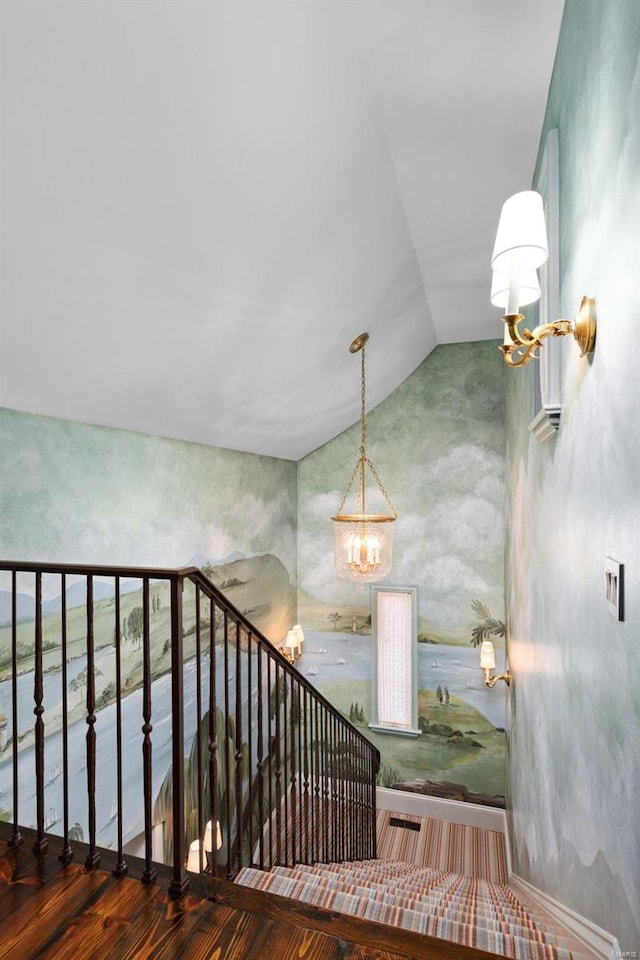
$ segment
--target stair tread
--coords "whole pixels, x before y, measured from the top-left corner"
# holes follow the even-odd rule
[[[377,861],[351,863],[277,866],[268,873],[254,868],[244,868],[236,878],[236,882],[340,912],[486,950],[520,960],[582,960],[581,955],[571,950],[565,939],[521,902],[508,886],[432,868],[395,861]]]

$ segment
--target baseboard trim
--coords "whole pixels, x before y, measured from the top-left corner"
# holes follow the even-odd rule
[[[601,928],[591,921],[555,900],[516,874],[511,874],[509,884],[516,893],[528,899],[544,910],[570,931],[574,937],[597,957],[603,960],[614,960],[621,956],[620,945],[614,936]]]
[[[377,786],[376,791],[377,805],[379,809],[422,817],[435,819],[451,823],[477,827],[506,834],[506,816],[504,810],[497,808],[417,794]]]

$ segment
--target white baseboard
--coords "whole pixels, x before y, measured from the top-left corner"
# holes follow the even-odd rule
[[[382,787],[376,787],[377,808],[422,817],[432,818],[446,822],[477,827],[502,833],[506,833],[506,818],[505,811],[498,808],[439,798]]]
[[[509,884],[516,893],[521,895],[544,910],[570,931],[573,937],[581,943],[597,957],[603,960],[612,960],[621,956],[619,943],[615,937],[589,920],[555,900],[517,875],[511,874]]]

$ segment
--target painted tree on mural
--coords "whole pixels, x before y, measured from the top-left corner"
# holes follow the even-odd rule
[[[482,643],[482,641],[493,635],[499,637],[504,638],[506,634],[506,628],[504,622],[493,618],[487,606],[479,600],[474,600],[471,605],[479,621],[473,629],[470,642],[476,647]]]

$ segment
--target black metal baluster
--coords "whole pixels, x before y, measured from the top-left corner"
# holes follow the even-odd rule
[[[355,735],[348,729],[347,734],[349,765],[348,796],[348,823],[347,832],[348,860],[355,860],[354,841],[354,828],[355,824],[354,820],[355,804],[355,783],[357,763]]]
[[[296,729],[300,721],[300,702],[298,698],[298,685],[293,683],[295,678],[291,675],[291,706],[290,710],[291,728],[291,860],[293,864],[298,863],[298,836],[300,820],[300,811],[297,794],[298,786],[299,755],[296,740]],[[301,741],[299,735],[297,741]]]
[[[12,764],[13,786],[13,825],[12,834],[9,842],[11,846],[16,847],[23,843],[23,838],[19,830],[18,753],[18,721],[17,678],[18,674],[17,667],[17,574],[13,569],[11,579],[11,598],[12,617],[11,626],[12,648],[12,674],[11,678],[12,700]]]
[[[124,859],[123,852],[123,776],[122,763],[123,759],[122,740],[122,695],[121,646],[122,642],[121,621],[120,577],[116,574],[114,582],[115,602],[114,614],[115,624],[115,656],[116,678],[116,755],[117,777],[117,861],[112,875],[116,877],[124,877],[128,872],[128,866]]]
[[[61,578],[61,682],[62,704],[62,751],[63,785],[63,847],[59,855],[59,860],[65,864],[70,863],[74,856],[74,852],[70,845],[69,838],[69,780],[68,735],[68,698],[67,675],[67,626],[66,603],[66,574],[62,573]]]
[[[100,862],[100,856],[96,848],[96,757],[95,672],[94,646],[93,603],[93,575],[88,575],[86,579],[87,656],[87,682],[86,705],[87,713],[86,722],[88,726],[86,738],[88,807],[89,848],[85,863],[86,868],[92,868],[98,866]]]
[[[295,686],[297,702],[297,740],[298,750],[297,773],[297,795],[298,817],[298,850],[299,862],[303,862],[303,833],[304,829],[303,822],[304,759],[303,749],[304,739],[303,715],[305,689],[297,682]]]
[[[242,844],[243,836],[243,811],[242,806],[243,788],[242,710],[242,649],[240,625],[237,620],[235,626],[236,661],[235,666],[235,769],[236,829],[236,870],[240,869],[243,864]]]
[[[201,596],[199,584],[195,584],[195,606],[196,648],[195,652],[196,660],[196,733],[197,755],[196,763],[198,808],[197,813],[199,846],[199,872],[202,873],[205,861],[202,839],[205,831],[205,822],[203,814],[203,810],[205,803],[204,796],[201,743],[202,700],[201,653],[201,610],[200,606]]]
[[[263,681],[262,658],[262,643],[258,640],[257,653],[257,689],[258,693],[257,708],[258,737],[257,752],[258,790],[259,824],[259,868],[264,870],[264,765],[263,742],[263,694],[262,687]]]
[[[143,577],[143,725],[141,729],[143,736],[143,774],[145,863],[141,881],[150,885],[156,878],[156,870],[153,864],[152,781],[152,746],[151,735],[153,728],[151,721],[152,712],[151,691],[151,664],[149,598],[149,577]],[[172,692],[177,679],[172,676]],[[174,850],[178,838],[174,835]],[[177,712],[182,713],[180,704]],[[173,770],[174,777],[178,771]]]
[[[272,675],[273,659],[269,653],[267,664],[268,669],[267,676],[267,709],[268,751],[267,755],[268,763],[268,776],[269,826],[269,869],[273,866],[274,859],[273,852],[273,817],[274,813],[273,796],[273,759],[274,737],[272,733]]]
[[[341,821],[342,825],[341,836],[341,849],[340,860],[348,859],[347,854],[348,818],[349,813],[348,802],[348,786],[350,778],[350,756],[348,751],[344,725],[341,720],[337,720],[338,725],[340,744],[342,774],[341,787]]]
[[[224,616],[224,692],[225,714],[225,737],[224,750],[226,805],[226,837],[227,851],[226,874],[228,880],[234,879],[231,867],[232,845],[232,821],[231,788],[232,784],[231,775],[231,747],[233,743],[231,725],[229,697],[229,652],[228,615],[225,609]]]
[[[322,707],[321,722],[321,746],[323,759],[322,766],[322,786],[323,800],[322,805],[323,827],[323,860],[328,863],[330,858],[329,849],[329,818],[328,814],[329,796],[329,782],[328,775],[329,765],[328,720],[326,708]]]
[[[358,792],[358,858],[361,859],[367,857],[369,852],[366,840],[366,830],[364,820],[365,813],[364,792],[366,769],[365,753],[360,742],[359,747],[359,769]]]
[[[35,741],[36,803],[37,815],[37,835],[33,849],[36,854],[41,854],[45,852],[48,846],[48,840],[44,837],[45,821],[44,796],[44,745],[43,666],[42,621],[42,574],[38,571],[35,576],[35,626],[34,649],[35,666],[34,677],[34,689]]]
[[[357,794],[357,808],[358,812],[357,831],[357,855],[358,859],[368,858],[368,851],[364,843],[365,831],[363,822],[364,814],[364,798],[363,794],[365,770],[364,759],[364,754],[360,740],[358,746],[358,771]]]
[[[185,872],[185,795],[184,772],[184,694],[183,671],[183,617],[182,604],[184,581],[182,577],[174,576],[170,579],[171,667],[172,741],[172,820],[173,852],[172,879],[169,886],[169,895],[178,898],[188,887],[188,879]],[[143,731],[148,727],[147,738],[151,731],[150,719],[151,715],[150,688],[149,690],[148,712],[145,716]],[[148,747],[148,769],[151,776],[151,744],[149,740]],[[151,882],[155,877],[155,869],[147,874],[147,882]],[[146,763],[146,754],[142,754]]]
[[[210,599],[210,617],[209,640],[210,665],[209,702],[209,740],[208,744],[209,758],[209,781],[210,801],[209,806],[212,825],[212,848],[210,858],[210,868],[213,875],[217,876],[218,853],[217,844],[218,798],[218,754],[217,721],[216,666],[216,616],[217,608],[212,597]]]
[[[370,753],[370,761],[372,769],[372,786],[370,815],[372,824],[371,830],[372,846],[372,858],[377,857],[377,832],[376,809],[376,784],[379,767],[380,758],[378,753]]]
[[[275,665],[275,756],[276,771],[275,774],[276,828],[276,849],[277,863],[282,864],[281,851],[282,818],[281,769],[281,736],[280,713],[280,667],[276,660]]]
[[[247,758],[248,780],[248,808],[249,812],[248,823],[248,846],[249,850],[248,865],[252,866],[254,862],[254,807],[252,749],[253,745],[252,729],[253,725],[252,714],[253,691],[252,684],[252,652],[254,640],[252,631],[247,631]]]
[[[332,836],[331,857],[334,862],[339,859],[338,852],[340,845],[340,828],[339,824],[340,816],[340,799],[338,791],[340,769],[340,765],[342,761],[338,747],[338,740],[336,728],[336,719],[332,713],[330,718],[332,763],[331,776],[331,824]]]
[[[289,823],[289,790],[288,767],[288,740],[287,735],[290,724],[288,714],[290,706],[286,671],[282,668],[279,686],[282,697],[282,710],[283,714],[281,730],[282,748],[281,756],[282,772],[281,786],[282,784],[281,804],[284,808],[283,812],[284,830],[283,838],[284,842],[284,864],[289,866],[289,842],[290,836]]]
[[[309,836],[309,735],[309,698],[306,686],[302,692],[303,714],[303,736],[301,737],[302,751],[302,797],[301,814],[303,827],[304,845],[302,853],[304,863],[309,863],[309,848],[308,844]]]
[[[314,697],[314,738],[313,742],[314,752],[313,756],[314,762],[314,825],[313,840],[314,854],[313,856],[314,862],[320,860],[322,856],[322,832],[321,828],[322,822],[322,804],[320,775],[321,739],[321,731],[319,723],[319,706],[317,701]]]

